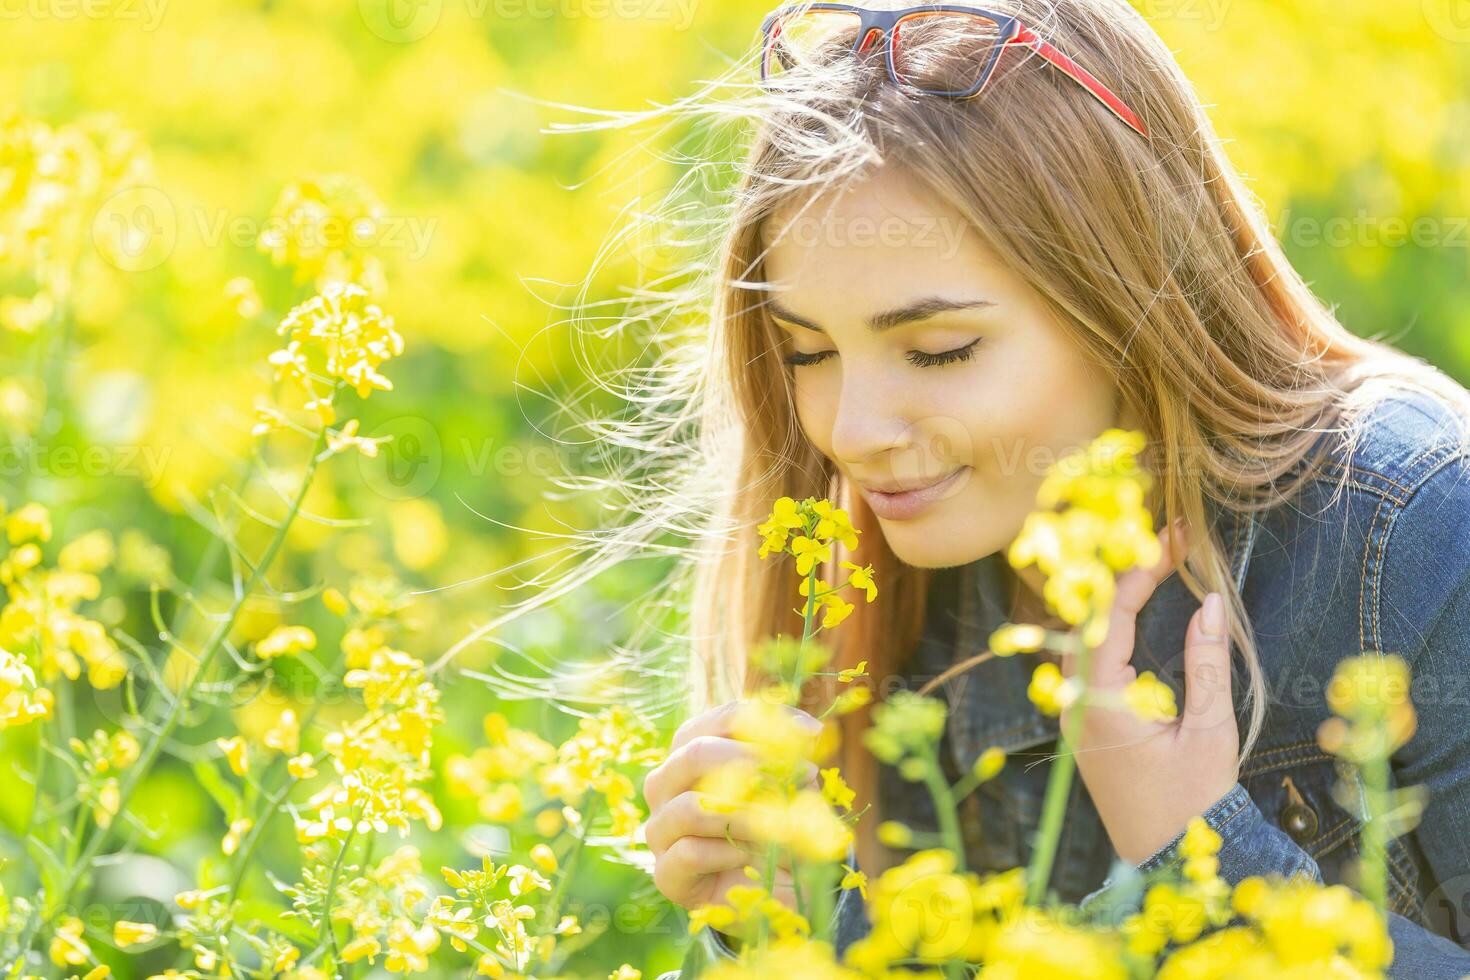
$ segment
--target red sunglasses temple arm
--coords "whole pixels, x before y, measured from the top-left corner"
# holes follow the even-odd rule
[[[1028,27],[1019,26],[1015,35],[1005,43],[1029,47],[1072,77],[1086,88],[1124,122],[1143,136],[1148,136],[1145,126],[1136,114],[1120,99],[1085,69],[1053,46],[1033,33]]]

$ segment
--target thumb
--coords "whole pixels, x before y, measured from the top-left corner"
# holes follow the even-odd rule
[[[1223,598],[1213,591],[1207,595],[1201,607],[1189,621],[1184,652],[1185,682],[1185,706],[1181,723],[1184,728],[1204,732],[1213,732],[1224,726],[1234,729],[1236,724],[1232,699],[1231,664]]]

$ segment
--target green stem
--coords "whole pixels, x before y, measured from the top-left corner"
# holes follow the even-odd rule
[[[250,866],[250,859],[264,832],[276,814],[281,803],[299,781],[288,774],[287,780],[270,796],[241,846],[231,860],[235,868],[230,884],[222,899],[226,906],[234,900],[240,889]],[[273,782],[277,772],[289,765],[286,755],[282,754],[275,759],[262,777],[261,784],[263,788]],[[323,700],[317,697],[299,725],[303,735],[309,731],[323,704]],[[329,672],[331,677],[340,673],[344,664],[344,655],[339,655]]]
[[[582,818],[582,832],[576,839],[573,846],[562,863],[561,875],[548,903],[549,920],[547,928],[554,929],[559,922],[566,892],[576,868],[581,853],[585,846],[585,840],[591,829],[591,823],[595,815],[597,798],[594,796]]]
[[[1084,685],[1075,711],[1069,713],[1066,724],[1060,727],[1057,745],[1057,757],[1049,774],[1035,846],[1027,871],[1027,904],[1039,905],[1044,899],[1056,854],[1076,764],[1073,748],[1079,736],[1086,709],[1087,690]],[[1080,640],[1085,624],[1075,635],[1074,654],[1077,658],[1075,676],[1087,679],[1090,666],[1090,649]]]
[[[1374,906],[1380,917],[1386,919],[1386,864],[1387,830],[1383,812],[1388,790],[1388,759],[1378,755],[1361,768],[1365,782],[1368,820],[1361,832],[1362,850],[1360,861],[1361,888],[1364,895]]]
[[[928,764],[925,769],[924,782],[935,805],[941,838],[946,848],[955,854],[957,871],[963,872],[966,867],[964,843],[958,820],[956,800],[943,774],[936,751],[932,745],[928,749]]]
[[[119,814],[123,813],[167,741],[181,722],[195,689],[205,676],[258,582],[272,564],[305,500],[319,462],[319,454],[325,443],[325,427],[317,435],[298,492],[260,559],[254,567],[224,619],[210,636],[192,676],[176,697],[162,724],[131,767],[120,788],[118,807]],[[47,902],[53,909],[62,907],[68,902],[86,870],[110,837],[109,828],[99,828],[82,851],[76,864],[71,867],[66,881],[55,902]]]
[[[323,905],[321,929],[321,937],[318,942],[319,947],[330,945],[332,952],[334,966],[340,958],[335,932],[331,919],[331,907],[346,855],[354,839],[359,821],[365,804],[359,806],[354,816],[352,826],[343,840],[341,848],[334,863],[323,898]]]

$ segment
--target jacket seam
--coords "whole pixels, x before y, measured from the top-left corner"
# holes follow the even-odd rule
[[[1366,641],[1363,625],[1370,615],[1373,625],[1374,650],[1381,650],[1382,646],[1380,615],[1382,574],[1393,531],[1397,525],[1399,516],[1413,501],[1423,489],[1439,472],[1456,459],[1470,458],[1470,454],[1456,451],[1458,447],[1451,445],[1439,445],[1423,451],[1406,464],[1406,468],[1414,466],[1438,453],[1444,453],[1444,458],[1439,460],[1415,482],[1409,496],[1400,507],[1391,512],[1386,522],[1378,548],[1379,552],[1373,573],[1373,605],[1370,613],[1365,609],[1360,617],[1360,644]],[[1442,608],[1424,634],[1425,642],[1432,633],[1444,612]],[[1366,578],[1367,571],[1367,555],[1365,550],[1364,573]],[[1375,511],[1375,528],[1378,515]]]

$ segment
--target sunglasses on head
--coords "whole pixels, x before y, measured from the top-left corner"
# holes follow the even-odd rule
[[[934,4],[891,10],[874,10],[838,1],[786,5],[771,12],[762,22],[761,80],[766,83],[789,71],[818,68],[845,53],[870,53],[880,44],[888,77],[896,85],[947,98],[964,99],[979,95],[989,82],[1002,51],[1009,47],[1028,47],[1076,81],[1137,133],[1149,135],[1142,121],[1120,98],[1078,64],[1014,17],[971,6]]]

